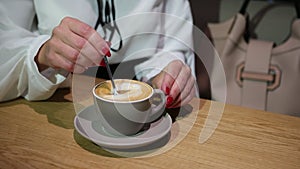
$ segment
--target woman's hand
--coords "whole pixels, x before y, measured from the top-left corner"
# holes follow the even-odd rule
[[[152,83],[155,88],[158,88],[164,91],[167,96],[167,108],[173,108],[177,107],[182,106],[190,102],[195,95],[196,89],[195,82],[196,84],[195,78],[192,76],[190,67],[179,60],[177,60],[170,62],[164,69],[164,70],[152,79]]]
[[[51,67],[55,69],[64,69],[70,72],[81,73],[85,71],[88,67],[92,66],[99,65],[104,55],[110,56],[109,46],[106,42],[93,28],[86,24],[74,18],[66,17],[61,22],[58,26],[53,29],[52,35],[50,39],[44,43],[40,50],[35,59],[38,64],[39,68],[46,67]]]

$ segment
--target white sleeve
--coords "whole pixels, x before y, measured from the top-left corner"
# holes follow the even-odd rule
[[[146,61],[140,64],[135,67],[135,71],[138,79],[142,79],[146,81],[150,79],[159,73],[166,66],[173,60],[180,60],[191,67],[193,76],[195,76],[193,45],[192,31],[193,27],[192,18],[189,2],[185,0],[179,0],[175,2],[170,0],[166,0],[165,3],[165,14],[163,14],[162,34],[160,37],[157,53],[151,57]]]
[[[49,35],[39,35],[21,27],[16,24],[5,12],[2,6],[0,4],[0,14],[1,18],[0,23],[0,86],[0,101],[5,101],[13,99],[22,96],[29,100],[41,100],[49,98],[52,95],[59,85],[61,83],[65,80],[65,77],[61,75],[56,71],[50,71],[47,77],[43,76],[38,70],[36,63],[35,64],[34,59],[39,49],[45,41],[49,39]]]

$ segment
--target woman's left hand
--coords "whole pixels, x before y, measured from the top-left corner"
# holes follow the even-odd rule
[[[189,103],[195,95],[196,91],[196,84],[195,86],[196,81],[191,72],[191,68],[190,67],[179,60],[174,60],[167,65],[162,72],[161,72],[156,76],[152,79],[152,85],[156,88],[161,89],[165,93],[167,98],[166,103],[167,108],[173,108],[177,107],[182,106]]]

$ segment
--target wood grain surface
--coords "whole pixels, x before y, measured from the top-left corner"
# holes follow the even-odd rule
[[[96,168],[139,168],[143,169],[164,168],[197,169],[201,168],[244,169],[272,169],[300,169],[300,122],[299,118],[230,105],[226,105],[221,119],[216,129],[206,142],[199,143],[200,133],[204,126],[213,101],[194,99],[191,104],[201,103],[198,107],[193,107],[190,113],[179,115],[173,110],[168,111],[172,116],[174,121],[168,142],[162,146],[146,152],[137,153],[132,157],[109,151],[94,144],[80,135],[74,130],[73,121],[76,114],[73,103],[65,100],[62,94],[67,93],[60,90],[58,96],[47,101],[37,102],[31,102],[21,99],[0,104],[0,169],[23,168],[36,168],[40,169],[53,168],[91,169]]]

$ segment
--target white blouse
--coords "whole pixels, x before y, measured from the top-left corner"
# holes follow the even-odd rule
[[[39,72],[36,64],[34,58],[42,45],[50,38],[53,28],[59,24],[62,19],[67,16],[76,18],[94,27],[98,17],[98,9],[96,0],[53,0],[49,1],[33,0],[1,0],[0,7],[0,101],[10,100],[22,96],[29,100],[42,100],[51,97],[55,91],[66,79],[64,71],[56,70],[49,68],[43,72]],[[113,34],[111,39],[108,39],[111,33],[109,30],[99,26],[97,30],[99,34],[106,38],[112,42],[112,47],[117,46],[122,37],[123,46],[119,52],[112,52],[112,57],[109,58],[110,63],[119,63],[128,60],[133,60],[141,58],[147,58],[149,59],[135,66],[134,70],[138,79],[148,80],[158,74],[167,64],[176,59],[179,59],[191,66],[194,76],[194,62],[192,32],[193,27],[189,4],[187,0],[149,0],[145,1],[135,0],[114,0],[116,12],[116,23],[120,31],[121,37],[117,34]]]

